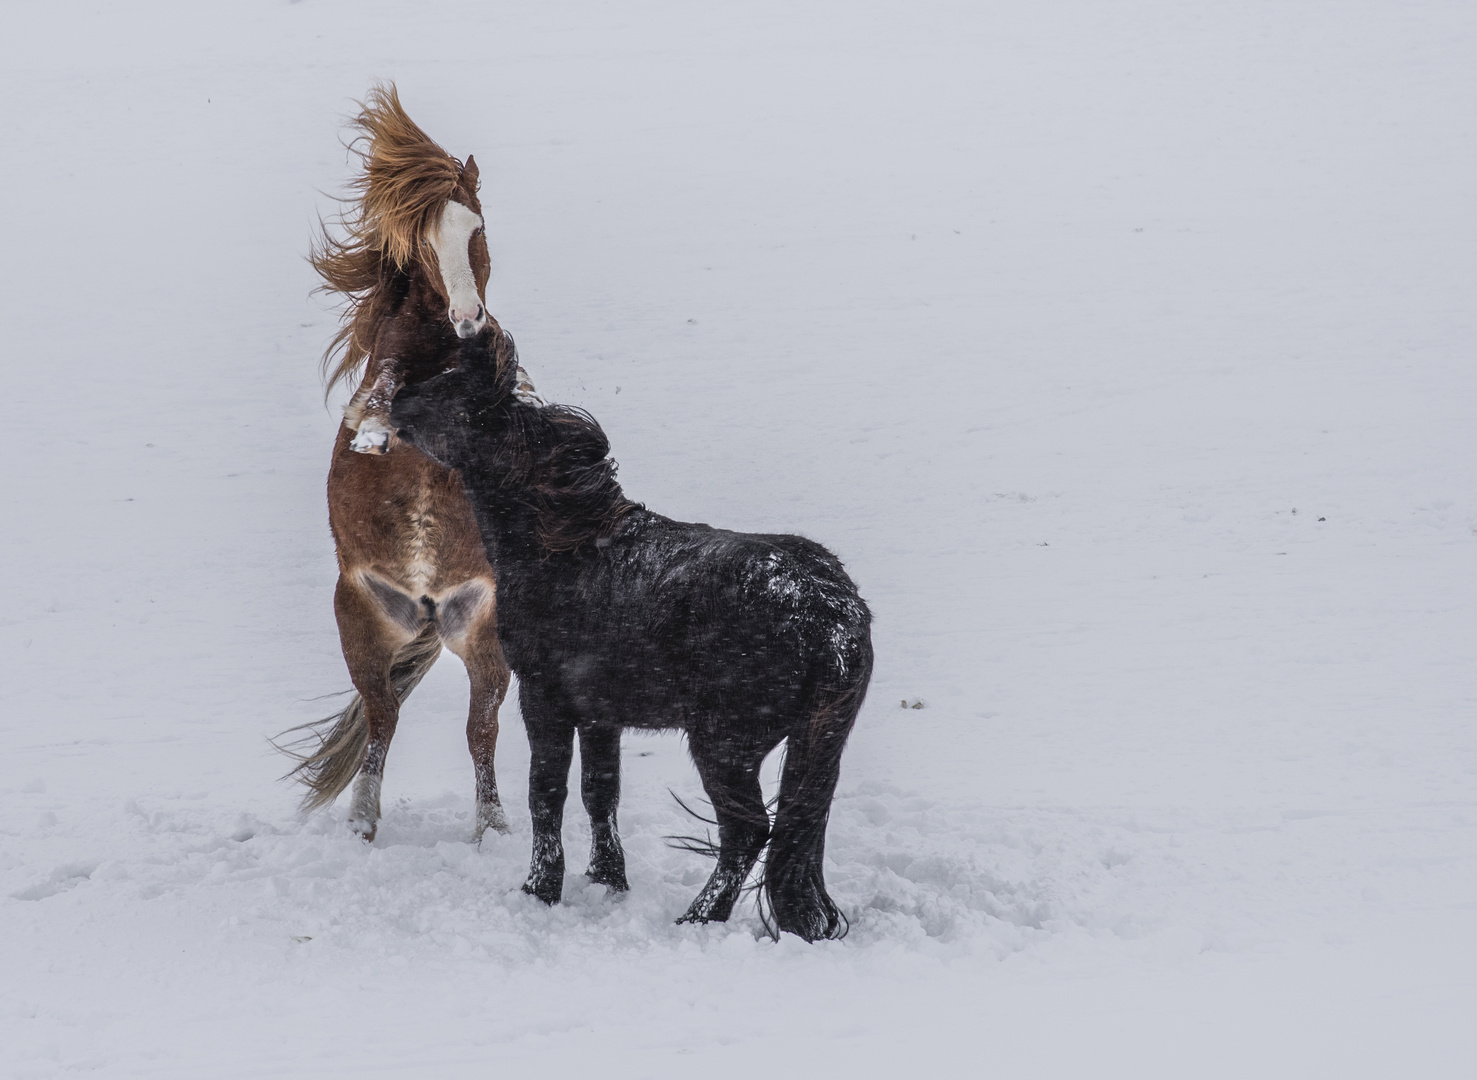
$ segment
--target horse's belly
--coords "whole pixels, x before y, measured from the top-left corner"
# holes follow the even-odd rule
[[[493,578],[472,512],[457,477],[406,445],[381,456],[361,455],[347,448],[347,436],[341,432],[328,483],[330,521],[343,571],[370,570],[399,589],[414,596],[438,592],[471,578]]]
[[[557,640],[523,624],[515,610],[500,612],[500,635],[511,667],[525,683],[533,683],[572,711],[572,720],[611,723],[635,729],[701,732],[732,723],[757,738],[790,725],[803,707],[806,688],[805,673],[787,652],[725,641],[704,643],[707,647],[670,649],[633,631],[623,637],[589,632],[588,626]]]

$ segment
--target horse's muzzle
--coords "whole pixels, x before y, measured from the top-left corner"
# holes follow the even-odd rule
[[[466,339],[473,337],[485,327],[487,322],[487,315],[485,307],[477,301],[474,315],[466,315],[467,308],[463,306],[459,311],[457,305],[452,305],[448,315],[459,338]]]

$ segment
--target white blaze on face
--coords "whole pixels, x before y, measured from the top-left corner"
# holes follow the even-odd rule
[[[460,338],[472,337],[486,325],[486,313],[477,292],[476,282],[470,263],[469,246],[473,233],[483,225],[482,219],[468,207],[453,200],[446,204],[435,232],[430,238],[437,257],[449,301],[448,316]]]

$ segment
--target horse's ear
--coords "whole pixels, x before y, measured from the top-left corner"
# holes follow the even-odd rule
[[[469,155],[461,171],[461,178],[469,184],[473,193],[477,191],[479,180],[479,171],[474,156]]]

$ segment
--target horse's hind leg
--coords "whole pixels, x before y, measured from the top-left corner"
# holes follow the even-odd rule
[[[869,644],[862,673],[847,690],[826,691],[807,717],[789,733],[772,836],[764,874],[765,888],[778,930],[793,933],[807,941],[840,937],[846,932],[846,922],[826,890],[823,873],[825,837],[831,804],[839,778],[841,756],[865,692],[871,664]]]
[[[719,849],[717,865],[705,886],[678,922],[727,921],[769,834],[769,823],[759,780],[759,771],[767,748],[749,747],[733,748],[720,743],[710,746],[696,739],[690,739],[691,752],[714,810],[719,832]]]
[[[343,652],[354,686],[363,699],[368,735],[366,752],[353,791],[349,825],[367,841],[374,839],[380,814],[380,791],[386,755],[398,721],[399,702],[390,673],[397,653],[417,636],[409,629],[384,617],[378,605],[361,590],[341,576],[335,594],[335,608]]]
[[[473,760],[476,784],[476,814],[473,839],[479,840],[489,827],[504,834],[510,830],[499,796],[495,768],[495,752],[499,729],[499,710],[508,689],[510,674],[498,637],[492,585],[475,580],[464,585],[437,604],[437,622],[447,646],[463,660],[469,676],[471,692],[467,730],[468,745]]]
[[[581,782],[582,801],[591,820],[592,840],[590,860],[586,875],[592,881],[619,891],[628,890],[623,849],[619,837],[616,817],[620,791],[620,751],[621,729],[615,726],[587,725],[579,729],[582,771]]]
[[[509,672],[499,647],[495,658],[485,657],[467,665],[472,689],[467,733],[469,748],[473,759],[476,785],[476,815],[474,836],[478,841],[489,827],[500,833],[509,833],[509,824],[498,793],[495,769],[495,752],[499,729],[498,710],[506,694],[509,683]],[[496,646],[496,630],[492,627],[487,634]]]

